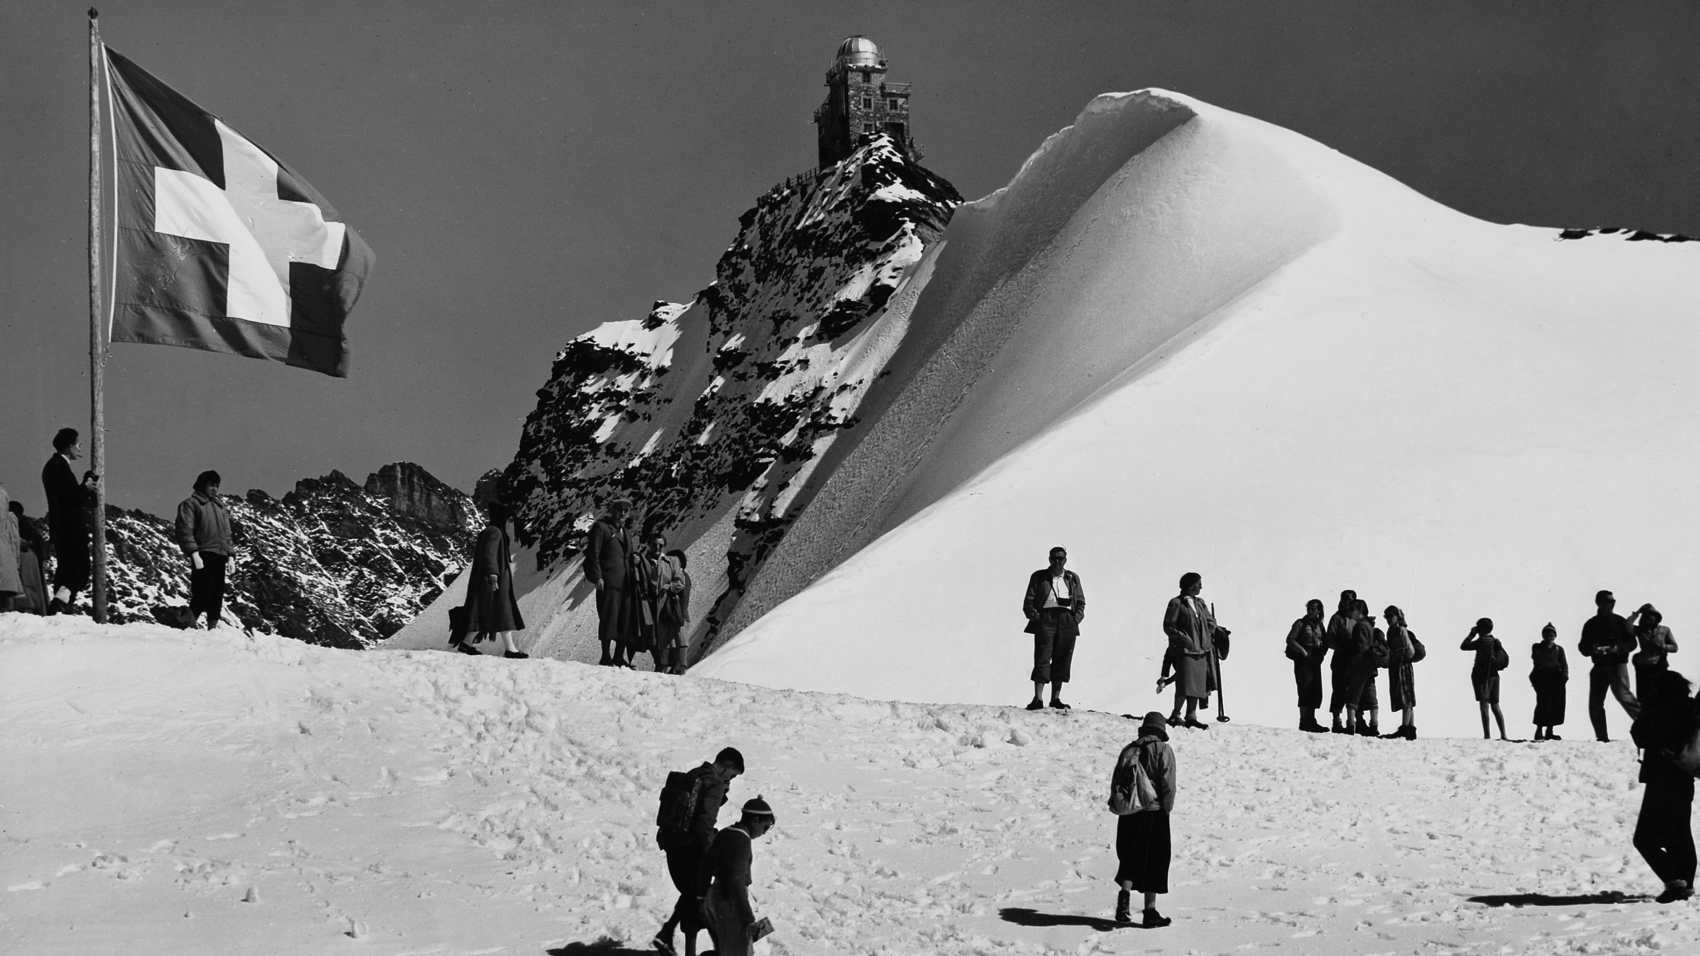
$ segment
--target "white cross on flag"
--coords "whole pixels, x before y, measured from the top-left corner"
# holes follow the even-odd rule
[[[305,179],[223,122],[117,53],[106,50],[116,146],[115,248],[112,340],[206,349],[280,361],[342,377],[348,360],[343,325],[375,261],[369,248]]]

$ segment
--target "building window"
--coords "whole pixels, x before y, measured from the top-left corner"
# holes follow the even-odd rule
[[[888,98],[887,103],[889,109],[894,111],[901,109],[901,101],[897,98]]]
[[[870,71],[865,70],[861,71],[861,80],[864,84],[870,82]]]
[[[864,109],[872,109],[872,97],[861,97],[861,107]]]

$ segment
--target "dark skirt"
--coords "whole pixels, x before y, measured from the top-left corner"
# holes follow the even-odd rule
[[[1495,704],[1499,703],[1500,689],[1499,671],[1490,670],[1477,670],[1473,669],[1470,675],[1475,698],[1478,702]]]
[[[1311,658],[1294,662],[1294,674],[1299,708],[1312,709],[1321,707],[1323,700],[1323,685],[1321,673],[1321,664],[1319,659]]]
[[[1176,653],[1176,665],[1177,691],[1182,697],[1193,698],[1202,701],[1207,699],[1211,689],[1210,656],[1198,656]]]
[[[1168,893],[1168,877],[1171,855],[1170,814],[1160,809],[1119,816],[1115,844],[1119,866],[1115,878],[1118,883],[1130,883],[1132,891],[1146,893]]]
[[[1556,673],[1545,673],[1537,672],[1530,677],[1536,696],[1536,703],[1532,723],[1538,726],[1555,726],[1563,724],[1565,719],[1566,691],[1566,680]]]
[[[1379,708],[1376,681],[1377,668],[1371,662],[1354,660],[1349,672],[1348,692],[1346,697],[1347,705],[1364,710],[1374,710]]]
[[[1402,710],[1416,705],[1414,685],[1414,668],[1410,663],[1395,665],[1389,668],[1389,707],[1394,710]]]

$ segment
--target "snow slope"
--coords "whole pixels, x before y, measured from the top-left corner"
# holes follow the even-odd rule
[[[1307,600],[1354,587],[1376,614],[1397,603],[1431,650],[1418,672],[1418,726],[1424,734],[1479,734],[1460,641],[1477,617],[1492,616],[1515,661],[1504,677],[1507,718],[1528,733],[1527,648],[1550,619],[1572,654],[1570,735],[1585,736],[1585,667],[1573,649],[1596,588],[1614,588],[1625,613],[1647,600],[1660,606],[1680,642],[1700,608],[1689,582],[1700,560],[1700,521],[1691,487],[1699,446],[1700,246],[1599,237],[1561,242],[1557,230],[1487,224],[1456,213],[1303,136],[1175,94],[1147,91],[1102,96],[1037,151],[1007,188],[961,208],[929,255],[930,275],[908,318],[913,331],[887,365],[893,384],[856,410],[865,423],[754,577],[727,630],[738,635],[695,669],[700,676],[911,701],[1024,703],[1032,651],[1018,607],[1025,581],[1053,543],[1067,545],[1090,603],[1069,692],[1074,703],[1121,712],[1162,705],[1151,691],[1163,643],[1159,619],[1182,571],[1198,570],[1236,644],[1225,675],[1234,718],[1287,726],[1296,719],[1282,639]],[[1613,706],[1612,734],[1627,729]]]
[[[554,660],[509,661],[425,652],[370,654],[275,638],[182,633],[146,623],[99,629],[85,619],[0,616],[0,765],[7,769],[0,799],[0,951],[23,954],[206,954],[641,953],[674,899],[649,826],[663,774],[738,745],[750,768],[731,788],[734,805],[760,792],[777,808],[778,828],[755,846],[753,898],[778,931],[756,949],[765,956],[1183,953],[1602,953],[1682,951],[1700,931],[1700,905],[1660,906],[1644,898],[1658,886],[1628,846],[1638,795],[1628,743],[1497,744],[1471,740],[1365,741],[1234,724],[1175,740],[1180,784],[1167,930],[1110,930],[1113,819],[1101,808],[1109,767],[1133,726],[1115,715],[1034,713],[972,705],[895,703],[622,671]],[[1546,905],[1496,906],[1523,893]]]

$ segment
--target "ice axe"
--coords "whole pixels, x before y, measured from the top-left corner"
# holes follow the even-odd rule
[[[1217,721],[1225,723],[1232,719],[1225,713],[1225,693],[1220,666],[1220,660],[1227,652],[1227,639],[1231,632],[1215,624],[1216,613],[1212,602],[1210,608],[1213,631],[1210,644],[1210,659],[1217,692]],[[1218,650],[1219,646],[1222,652],[1219,657]]]

